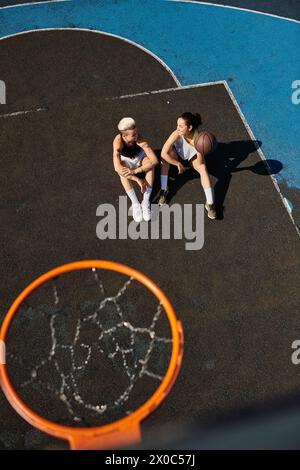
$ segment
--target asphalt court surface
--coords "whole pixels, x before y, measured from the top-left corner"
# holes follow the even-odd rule
[[[53,31],[35,32],[17,36],[1,41],[0,55],[1,69],[1,76],[6,84],[8,98],[6,105],[0,107],[0,115],[10,113],[48,107],[52,105],[64,104],[69,101],[74,104],[81,100],[91,103],[98,97],[111,97],[177,86],[175,81],[168,71],[153,57],[134,45],[112,37],[101,34],[81,31],[65,31]]]
[[[2,261],[0,269],[2,282],[1,311],[6,311],[18,293],[37,276],[57,265],[80,259],[99,258],[122,262],[141,270],[156,282],[166,292],[183,324],[185,335],[185,348],[183,368],[170,396],[142,427],[145,434],[156,428],[176,421],[197,418],[202,422],[215,422],[225,413],[286,399],[299,392],[300,380],[290,359],[292,342],[296,339],[298,329],[299,294],[295,281],[299,268],[298,237],[271,179],[261,169],[260,158],[225,87],[221,85],[172,90],[120,99],[112,99],[115,90],[89,100],[85,91],[75,101],[71,92],[63,103],[50,94],[47,111],[1,119],[2,176],[1,187],[1,217],[7,229],[1,231]],[[175,126],[177,116],[186,110],[199,111],[203,117],[203,129],[208,129],[216,135],[219,142],[218,150],[206,160],[214,183],[221,217],[218,221],[205,220],[205,243],[200,251],[185,251],[184,240],[99,240],[96,236],[96,210],[99,204],[110,203],[117,205],[118,197],[122,192],[120,182],[112,167],[111,145],[119,119],[125,115],[134,115],[141,131],[157,151]],[[1,393],[0,400],[1,420],[6,423],[0,434],[1,447],[13,448],[44,448],[50,440],[31,428],[17,416]],[[170,203],[204,203],[204,195],[196,174],[190,170],[172,182]],[[164,71],[158,89],[169,88],[172,78]],[[125,84],[121,94],[131,93],[132,82],[128,79]],[[55,33],[47,33],[50,41]],[[25,41],[25,35],[17,40]]]
[[[178,91],[102,103],[98,129],[92,125],[99,113],[98,105],[90,106],[83,110],[72,107],[29,116],[22,120],[21,126],[27,136],[28,148],[24,148],[24,134],[20,133],[20,121],[5,121],[7,141],[4,149],[9,161],[3,191],[23,200],[23,210],[19,212],[7,210],[7,226],[14,229],[6,243],[2,274],[5,281],[4,298],[8,307],[14,293],[36,276],[54,266],[77,259],[102,258],[123,262],[142,270],[162,287],[170,298],[184,326],[186,341],[183,370],[172,394],[156,414],[148,420],[148,424],[159,425],[174,419],[216,414],[281,396],[298,390],[299,381],[289,360],[290,348],[297,326],[298,295],[294,281],[297,271],[297,261],[294,254],[288,255],[285,248],[288,244],[290,253],[296,253],[297,236],[293,226],[286,223],[288,216],[269,177],[256,174],[247,169],[232,176],[224,201],[226,211],[223,220],[217,222],[205,221],[205,245],[199,252],[186,252],[182,240],[113,240],[99,241],[95,235],[96,207],[102,203],[116,203],[121,189],[118,180],[112,171],[110,149],[116,122],[124,113],[134,115],[154,147],[158,147],[183,105],[188,109],[195,108],[195,101],[200,103],[206,126],[217,135],[220,142],[234,142],[235,151],[228,160],[240,159],[239,149],[249,146],[249,138],[224,88],[220,86]],[[174,196],[173,202],[194,203],[204,202],[197,178],[186,182]],[[14,173],[15,164],[9,142],[14,134],[13,151],[23,148],[22,155],[26,163],[22,168],[22,174]],[[244,156],[243,164],[248,167],[256,164],[259,158],[256,152]],[[23,185],[16,184],[16,178],[27,182]],[[2,413],[9,406],[4,402],[1,407]],[[80,132],[84,124],[85,140]],[[159,119],[159,127],[151,124]],[[55,146],[51,145],[55,131]]]

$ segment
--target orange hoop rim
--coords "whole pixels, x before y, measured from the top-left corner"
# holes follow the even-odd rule
[[[28,422],[35,427],[49,434],[62,439],[68,440],[72,449],[81,448],[110,448],[119,444],[127,444],[140,439],[140,423],[160,405],[170,392],[178,375],[182,363],[183,351],[183,332],[181,323],[177,318],[174,310],[169,300],[165,294],[154,282],[141,272],[124,264],[105,260],[87,260],[64,264],[45,273],[29,284],[19,295],[12,304],[3,321],[0,331],[0,340],[5,344],[7,338],[14,319],[25,299],[41,286],[47,282],[63,274],[74,271],[94,268],[117,272],[133,278],[141,283],[153,293],[162,305],[168,318],[172,335],[172,352],[168,369],[162,381],[151,397],[141,406],[131,414],[112,423],[101,426],[78,428],[58,424],[43,417],[30,408],[17,393],[10,379],[6,363],[0,363],[0,383],[5,394],[12,407]]]

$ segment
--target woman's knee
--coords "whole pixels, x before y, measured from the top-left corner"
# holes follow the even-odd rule
[[[168,172],[169,168],[169,166],[170,166],[168,162],[162,158],[161,157],[160,164],[161,172]]]
[[[196,163],[192,166],[194,166],[194,168],[200,175],[203,174],[207,173],[207,171],[205,163]]]

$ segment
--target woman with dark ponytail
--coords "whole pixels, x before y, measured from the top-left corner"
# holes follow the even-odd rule
[[[185,169],[181,161],[188,161],[191,166],[200,174],[200,181],[206,196],[206,202],[205,206],[209,218],[216,219],[216,213],[214,203],[214,195],[213,190],[205,163],[204,156],[195,149],[195,142],[198,135],[198,128],[201,123],[201,115],[197,113],[184,112],[177,120],[177,128],[171,134],[164,144],[161,154],[162,159],[161,178],[161,193],[158,204],[162,205],[166,203],[167,186],[169,167],[171,165],[177,166],[179,174],[183,173]]]

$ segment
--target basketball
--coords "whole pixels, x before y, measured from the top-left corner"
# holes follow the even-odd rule
[[[195,147],[198,152],[205,156],[213,152],[215,149],[217,145],[217,141],[215,137],[212,133],[205,131],[201,132],[200,132],[196,138],[195,143]]]

